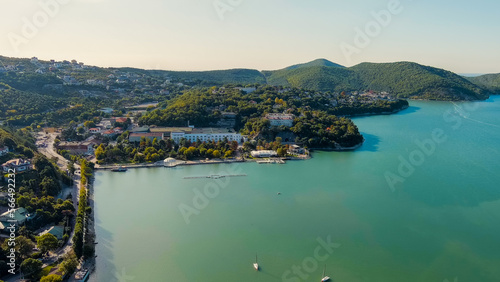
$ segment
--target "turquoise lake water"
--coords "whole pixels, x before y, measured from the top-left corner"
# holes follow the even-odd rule
[[[89,281],[320,281],[324,265],[333,281],[436,281],[500,281],[500,151],[500,97],[496,96],[488,101],[469,103],[431,102],[411,101],[409,109],[395,115],[366,117],[354,119],[367,142],[355,152],[314,152],[312,160],[290,161],[283,165],[250,163],[227,165],[210,165],[173,168],[132,169],[124,173],[97,171],[95,183],[95,205],[97,242],[97,268]],[[218,179],[183,179],[188,176],[240,174],[248,176]],[[251,267],[257,253],[261,271],[257,272]]]

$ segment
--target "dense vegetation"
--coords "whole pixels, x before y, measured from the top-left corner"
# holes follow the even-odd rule
[[[364,63],[348,68],[324,66],[314,66],[286,69],[270,72],[265,72],[269,84],[276,85],[288,85],[300,88],[323,91],[353,91],[366,90],[385,91],[403,98],[413,98],[443,100],[466,100],[487,99],[486,92],[482,88],[451,72],[439,69],[408,62],[400,62],[396,63]]]
[[[198,89],[190,91],[168,102],[165,108],[155,110],[145,115],[138,121],[142,124],[172,126],[186,126],[189,122],[199,127],[206,126],[212,126],[222,119],[223,110],[236,113],[235,126],[237,130],[241,130],[243,134],[271,141],[284,132],[293,132],[300,142],[312,147],[332,147],[336,144],[343,146],[352,146],[359,143],[362,139],[354,125],[349,119],[339,119],[332,115],[336,112],[346,114],[353,114],[371,112],[382,112],[400,109],[406,105],[407,101],[384,101],[368,104],[363,104],[365,108],[356,109],[352,107],[333,107],[329,105],[336,96],[330,93],[311,92],[298,89],[285,89],[277,87],[264,86],[249,94],[245,94],[234,88],[220,88]],[[268,121],[262,118],[266,113],[280,113],[284,111],[291,113],[298,117],[302,115],[310,114],[307,123],[317,125],[321,133],[300,129],[295,131],[284,128],[271,128]],[[326,128],[331,128],[336,134],[327,133]],[[300,123],[306,121],[299,118],[294,123]],[[353,130],[344,130],[351,126]],[[358,135],[355,139],[350,135]],[[328,138],[329,141],[322,140]]]
[[[229,142],[226,140],[218,142],[191,142],[184,139],[178,144],[174,144],[173,140],[152,140],[143,138],[140,142],[130,143],[125,139],[119,139],[121,142],[114,146],[108,144],[106,147],[103,143],[96,149],[95,154],[99,164],[114,163],[125,163],[130,162],[134,163],[155,162],[163,160],[169,157],[185,160],[223,158],[233,158],[238,147],[238,142]]]
[[[232,83],[241,84],[266,83],[265,77],[259,71],[250,69],[232,69],[230,70],[200,71],[201,72],[178,72],[168,71],[167,74],[171,77],[175,79],[189,80],[201,83],[203,85],[220,85]]]
[[[485,74],[487,75],[483,75],[475,77],[467,77],[468,80],[496,94],[500,94],[500,74]]]

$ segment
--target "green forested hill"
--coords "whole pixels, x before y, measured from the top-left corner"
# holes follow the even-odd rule
[[[360,80],[355,72],[347,68],[320,66],[313,66],[311,67],[303,67],[289,70],[285,69],[267,73],[267,82],[272,85],[276,85],[289,86],[311,90],[336,92],[356,90],[361,86]]]
[[[500,74],[485,74],[487,75],[483,75],[475,77],[469,77],[465,78],[467,79],[473,83],[485,88],[490,91],[497,94],[500,93]]]
[[[307,89],[323,91],[344,91],[365,90],[386,91],[403,98],[415,98],[445,100],[463,100],[486,99],[487,95],[485,90],[460,76],[448,71],[409,62],[400,62],[396,63],[364,63],[348,68],[322,66],[304,67],[293,69],[285,69],[266,73],[269,85],[284,85]]]
[[[181,79],[186,80],[199,81],[206,85],[212,85],[234,83],[242,84],[265,83],[265,79],[264,75],[260,72],[256,70],[248,69],[231,69],[229,70],[201,71],[197,72],[180,72],[168,71],[167,74],[171,77],[175,79]]]
[[[413,97],[427,99],[450,100],[455,100],[486,99],[487,95],[485,90],[460,76],[454,73],[441,69],[425,66],[410,62],[399,62],[395,63],[384,63],[380,64],[368,63],[363,63],[350,68],[356,72],[363,81],[364,87],[369,89],[392,92],[400,97]]]
[[[344,66],[337,64],[325,59],[316,59],[316,60],[306,63],[293,65],[286,68],[285,69],[289,70],[306,67],[321,66],[333,67],[337,67],[344,68]]]

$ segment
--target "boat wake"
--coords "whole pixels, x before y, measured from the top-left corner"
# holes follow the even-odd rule
[[[500,128],[500,126],[498,125],[485,122],[471,118],[470,117],[470,113],[467,112],[461,107],[454,102],[451,103],[454,105],[455,111],[458,115],[465,119],[478,123],[499,128]]]

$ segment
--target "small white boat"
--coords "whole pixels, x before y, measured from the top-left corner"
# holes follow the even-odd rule
[[[259,271],[259,266],[257,260],[257,254],[256,256],[256,260],[254,264],[253,265],[254,269],[257,271]]]
[[[326,269],[326,265],[325,264],[323,275],[323,279],[322,277],[321,282],[325,282],[330,280],[330,277],[329,276],[325,276]]]

